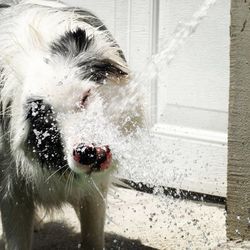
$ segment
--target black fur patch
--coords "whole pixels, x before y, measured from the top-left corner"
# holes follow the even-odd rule
[[[30,125],[28,134],[27,139],[27,144],[28,148],[41,164],[46,166],[48,169],[52,169],[56,170],[61,169],[62,173],[67,167],[67,162],[63,150],[63,146],[61,138],[60,132],[57,126],[56,115],[53,109],[50,105],[44,103],[43,100],[29,100],[27,103],[27,115],[26,119],[28,120]]]
[[[94,41],[94,37],[87,36],[86,31],[78,28],[74,31],[67,31],[64,35],[51,45],[51,53],[55,55],[60,55],[64,57],[69,57],[73,58],[86,51],[87,51]],[[110,75],[114,77],[121,77],[128,74],[119,69],[113,62],[112,64],[109,60],[93,59],[92,58],[87,61],[82,61],[77,65],[80,69],[80,75],[81,79],[89,79],[102,84],[106,78]],[[96,16],[89,12],[84,10],[72,8],[65,8],[64,11],[71,11],[76,13],[79,15],[78,20],[87,23],[92,26],[100,30],[105,31],[108,39],[113,42],[111,46],[119,48],[120,47],[116,44],[112,36],[108,31],[106,27]],[[126,62],[123,52],[119,49],[117,51],[122,59]]]
[[[90,12],[85,10],[79,9],[74,9],[73,11],[79,15],[78,21],[81,21],[86,23],[96,28],[101,31],[105,31],[107,35],[109,38],[109,40],[113,42],[114,46],[119,47],[119,46],[116,42],[112,35],[102,21],[96,16]],[[118,52],[121,58],[125,61],[126,61],[125,57],[122,51],[123,50],[118,50]]]
[[[118,68],[115,64],[108,60],[102,60],[92,59],[94,60],[82,62],[78,64],[78,67],[81,68],[82,75],[81,76],[82,79],[89,79],[98,83],[103,84],[104,80],[111,76],[119,78],[120,77],[127,75],[127,73]]]
[[[81,9],[79,8],[68,7],[63,9],[63,10],[69,12],[73,12],[80,16],[76,19],[79,20],[77,21],[84,22],[101,31],[105,31],[108,39],[109,39],[109,41],[113,42],[113,43],[115,47],[119,47],[112,35],[102,21],[96,16],[92,13],[86,10]],[[125,61],[126,61],[125,57],[122,51],[123,50],[118,50],[118,52],[121,58]]]
[[[83,30],[79,28],[78,28],[74,31],[69,31],[64,34],[64,35],[51,45],[51,50],[52,54],[63,55],[61,56],[68,57],[75,57],[81,53],[88,50],[88,49],[91,45],[93,42],[94,37],[88,37],[85,30]]]

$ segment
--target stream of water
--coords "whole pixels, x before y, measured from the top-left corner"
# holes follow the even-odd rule
[[[189,21],[184,23],[179,22],[174,31],[171,37],[162,41],[162,47],[158,53],[152,56],[141,72],[136,72],[131,82],[124,88],[118,90],[119,95],[115,98],[111,99],[112,106],[118,107],[113,113],[121,115],[124,122],[129,120],[131,122],[140,120],[141,114],[141,105],[144,107],[150,105],[143,101],[149,88],[146,84],[151,84],[153,79],[157,78],[173,60],[179,50],[189,37],[194,34],[200,24],[206,17],[211,7],[215,4],[216,0],[205,0],[199,9],[194,13]],[[158,182],[157,179],[165,175],[166,168],[166,164],[171,164],[172,160],[167,158],[166,150],[162,148],[151,134],[148,125],[147,118],[145,118],[142,127],[135,125],[136,129],[131,133],[125,137],[120,135],[117,137],[113,137],[112,145],[114,149],[116,158],[119,162],[120,175],[127,178],[137,181],[143,181],[146,183],[153,184]],[[156,164],[162,166],[162,172],[161,173],[153,171]],[[122,114],[120,114],[126,110],[130,111]]]

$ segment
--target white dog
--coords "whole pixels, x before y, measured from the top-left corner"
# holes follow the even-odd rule
[[[92,14],[82,9],[69,7],[56,1],[46,0],[25,0],[18,3],[9,4],[0,4],[0,71],[1,131],[0,172],[0,203],[6,250],[26,250],[31,249],[35,210],[38,205],[47,209],[58,208],[65,203],[70,203],[75,209],[80,220],[83,245],[83,249],[104,249],[104,243],[105,199],[110,181],[110,174],[114,168],[112,161],[112,149],[106,139],[101,136],[106,125],[102,115],[97,112],[103,108],[103,102],[109,107],[109,99],[114,93],[110,92],[110,87],[115,89],[128,80],[128,73],[126,61],[121,50],[100,20]],[[113,122],[119,123],[115,118]]]

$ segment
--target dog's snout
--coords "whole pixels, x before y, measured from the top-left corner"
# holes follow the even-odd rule
[[[104,170],[108,168],[111,162],[112,155],[109,146],[96,146],[93,144],[87,145],[83,143],[82,143],[78,145],[73,149],[73,157],[75,161],[81,165],[87,165],[91,166],[89,167],[91,171],[99,171]]]

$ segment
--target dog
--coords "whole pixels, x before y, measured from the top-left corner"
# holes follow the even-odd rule
[[[24,0],[17,3],[0,4],[0,106],[1,110],[0,175],[0,205],[5,244],[6,250],[26,250],[31,249],[35,217],[37,207],[42,207],[49,211],[68,203],[73,206],[79,218],[81,225],[82,245],[83,249],[104,249],[104,240],[105,206],[108,189],[112,181],[111,177],[116,166],[112,158],[112,148],[103,133],[108,127],[114,128],[122,122],[112,109],[111,98],[119,93],[115,91],[128,83],[130,73],[123,52],[103,23],[94,15],[88,11],[78,8],[69,7],[60,2],[51,0]],[[109,120],[104,120],[109,116],[113,117]]]

